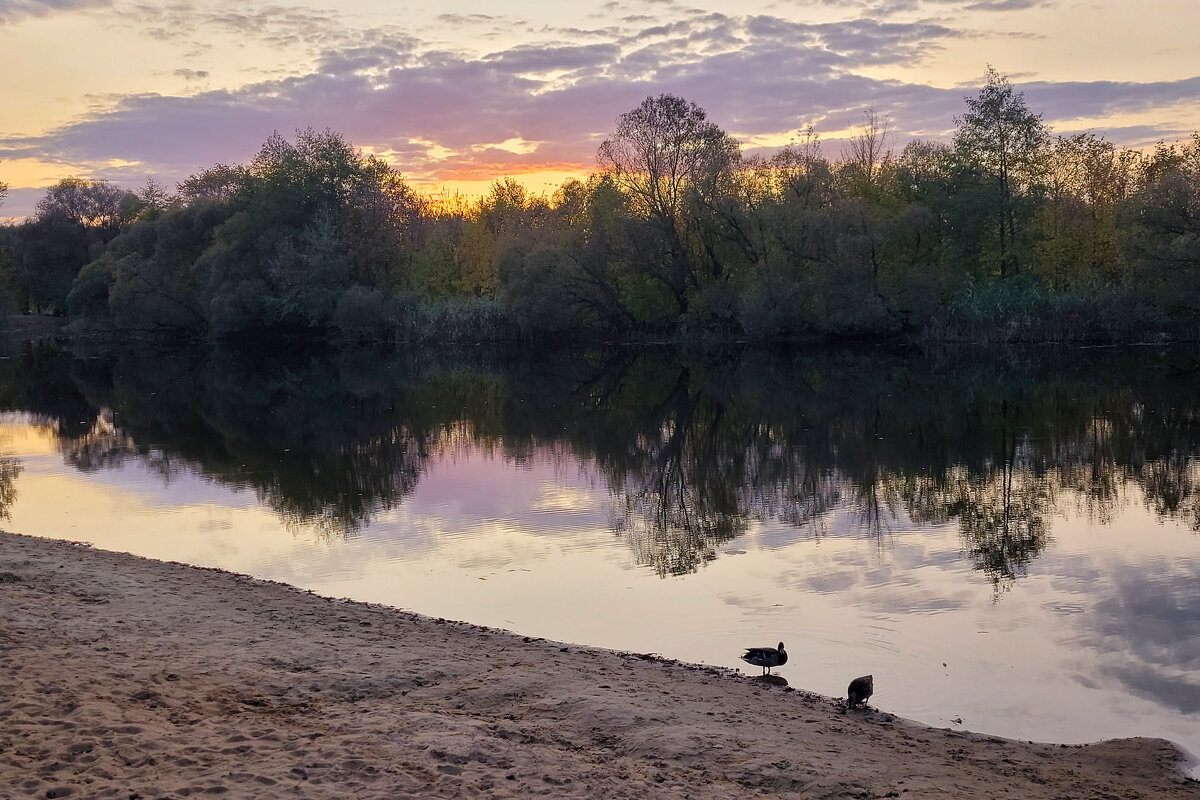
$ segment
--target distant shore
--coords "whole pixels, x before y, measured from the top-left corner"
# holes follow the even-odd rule
[[[1200,782],[1184,778],[1177,747],[1160,739],[1125,739],[1080,746],[1028,743],[919,725],[874,708],[846,713],[840,700],[762,683],[731,671],[541,640],[354,602],[326,599],[278,583],[0,532],[0,782],[14,797],[173,798],[218,793],[231,797],[288,798],[524,797],[727,798],[743,795],[837,798],[1088,798],[1200,798]]]

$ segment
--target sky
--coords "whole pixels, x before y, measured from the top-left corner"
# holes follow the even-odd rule
[[[512,175],[540,193],[594,169],[596,149],[621,115],[651,95],[674,93],[698,104],[748,151],[772,151],[811,124],[833,153],[871,107],[891,118],[895,147],[915,137],[949,139],[965,96],[976,93],[989,64],[1010,79],[1057,134],[1091,130],[1122,146],[1139,147],[1185,138],[1200,127],[1200,54],[1194,42],[1200,19],[1198,0],[771,0],[618,0],[600,3],[529,0],[452,2],[199,0],[164,4],[131,0],[0,0],[0,180],[10,187],[0,218],[27,216],[46,187],[69,175],[110,180],[135,189],[150,176],[167,186],[216,163],[246,163],[275,130],[288,137],[303,128],[334,128],[363,150],[385,157],[422,191],[479,194],[495,179]]]

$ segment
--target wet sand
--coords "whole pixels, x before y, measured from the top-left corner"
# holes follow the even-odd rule
[[[728,670],[539,640],[360,603],[322,598],[293,588],[219,571],[158,562],[66,543],[0,533],[0,797],[165,798],[212,796],[257,798],[602,797],[728,798],[743,795],[825,798],[1200,798],[1200,783],[1184,778],[1175,746],[1161,739],[1126,739],[1079,746],[1028,743],[919,725],[874,708],[845,712],[841,701],[762,682]]]

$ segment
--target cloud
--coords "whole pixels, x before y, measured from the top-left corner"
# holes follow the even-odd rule
[[[925,59],[952,40],[972,35],[941,24],[860,19],[810,25],[762,15],[735,18],[719,14],[692,14],[652,27],[598,28],[585,37],[566,37],[552,27],[515,45],[480,54],[450,51],[391,29],[317,31],[328,17],[306,11],[278,21],[255,14],[213,14],[216,24],[243,25],[274,41],[300,41],[313,52],[311,72],[185,96],[131,95],[42,136],[0,138],[0,159],[29,158],[77,165],[118,163],[139,181],[150,171],[169,183],[214,163],[248,160],[272,131],[332,127],[357,145],[388,153],[408,176],[426,179],[485,174],[489,170],[535,171],[546,165],[592,165],[596,148],[620,115],[652,94],[677,93],[705,108],[713,121],[740,137],[783,137],[807,124],[828,132],[856,126],[868,106],[890,116],[897,145],[914,136],[947,137],[971,88],[942,88],[870,76],[879,67]],[[1019,84],[1032,110],[1045,112],[1048,121],[1092,119],[1192,105],[1200,94],[1200,77],[1147,83],[1043,81]],[[176,74],[190,81],[203,77],[203,70],[180,69]],[[1152,128],[1135,133],[1139,143],[1155,135]],[[1185,125],[1168,119],[1163,130],[1175,132]],[[521,141],[516,149],[494,144]]]
[[[101,7],[111,6],[113,0],[0,0],[0,25],[11,23],[25,17],[40,17],[58,13]]]
[[[873,18],[883,18],[923,11],[931,12],[945,6],[953,6],[951,12],[1006,12],[1026,10],[1057,5],[1053,0],[975,0],[975,2],[964,2],[960,0],[889,0],[885,3],[874,0],[822,0],[824,5],[861,11],[863,16]]]
[[[1141,112],[1185,103],[1191,106],[1200,95],[1200,76],[1180,80],[1136,83],[1106,81],[1086,82],[1034,82],[1018,85],[1032,109],[1051,109],[1055,117],[1062,119],[1081,117],[1101,117],[1124,113]]]
[[[1101,669],[1103,673],[1125,685],[1132,693],[1187,714],[1200,712],[1200,610],[1193,601],[1200,572],[1196,565],[1181,561],[1172,566],[1156,570],[1153,579],[1148,579],[1143,569],[1123,565],[1112,571],[1112,589],[1102,595],[1087,619],[1090,625],[1081,631],[1081,637],[1102,655]]]
[[[185,3],[156,4],[152,3],[137,3],[123,8],[143,25],[153,30],[158,38],[190,40],[200,35],[235,35],[241,40],[253,40],[278,47],[293,48],[299,45],[328,46],[343,43],[354,34],[334,13],[290,7],[270,6],[251,9],[247,6],[232,6],[228,8],[207,8]]]

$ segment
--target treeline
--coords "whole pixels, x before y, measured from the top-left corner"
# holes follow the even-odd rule
[[[0,286],[12,310],[69,315],[77,328],[184,332],[214,338],[269,332],[332,332],[346,339],[783,339],[818,336],[909,336],[935,339],[1105,341],[1200,337],[1200,136],[1146,153],[1121,149],[1093,133],[1056,137],[1004,77],[990,70],[986,85],[967,100],[950,143],[916,140],[895,151],[888,119],[870,110],[837,159],[828,158],[811,129],[771,156],[750,156],[696,105],[671,94],[652,97],[622,116],[598,152],[598,171],[542,197],[507,178],[476,202],[440,202],[416,193],[386,162],[360,153],[335,131],[304,131],[291,142],[274,134],[249,165],[213,166],[168,191],[152,182],[136,193],[74,178],[51,187],[28,222],[0,230]]]

